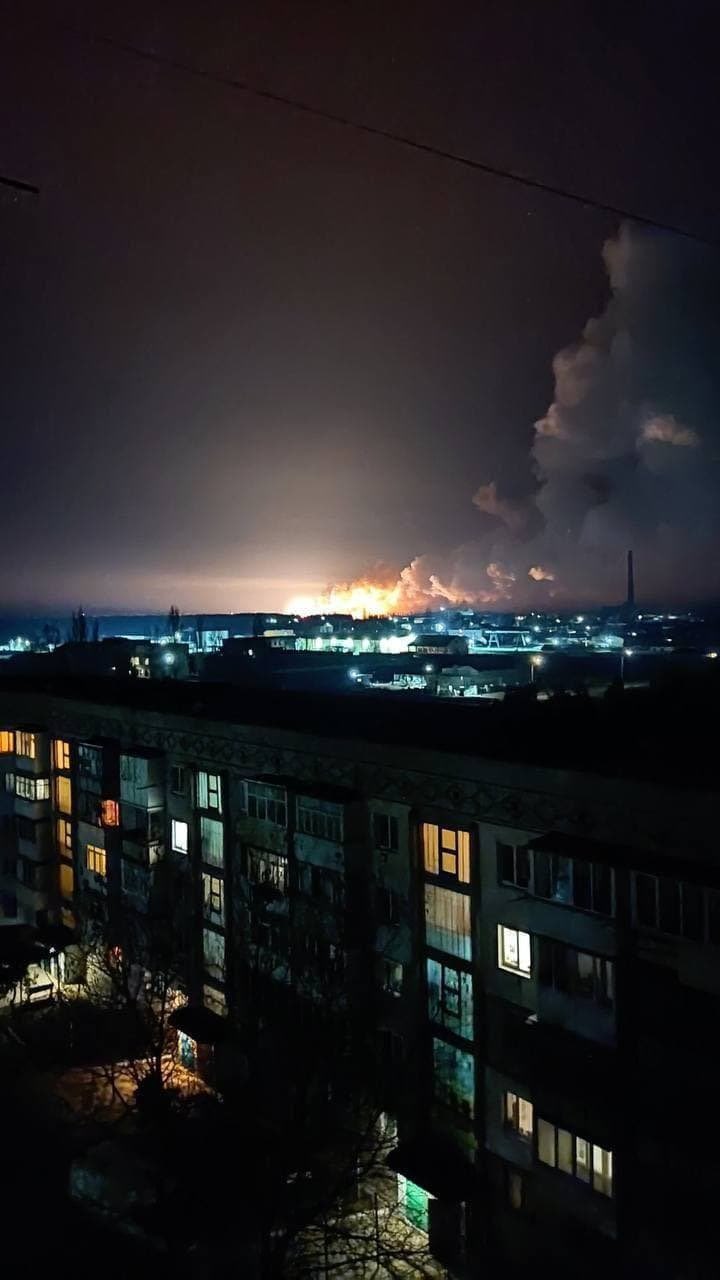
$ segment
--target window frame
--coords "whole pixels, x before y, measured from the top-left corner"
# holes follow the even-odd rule
[[[534,1140],[535,1128],[534,1105],[530,1100],[511,1090],[504,1090],[501,1102],[503,1126],[507,1131],[511,1132],[522,1142],[532,1145]],[[522,1115],[523,1109],[529,1109],[529,1128],[522,1128]]]
[[[85,866],[88,871],[97,876],[103,879],[107,879],[107,851],[102,847],[88,842],[85,846],[84,856]]]
[[[556,906],[585,912],[608,919],[614,919],[616,915],[616,901],[615,868],[606,862],[550,852],[533,848],[532,843],[517,844],[495,838],[498,884],[515,887],[526,895]],[[558,881],[556,863],[567,864],[569,896],[563,897],[553,892],[553,887]],[[576,901],[579,895],[578,886],[582,881],[577,868],[581,866],[587,869],[585,882],[589,888],[589,903]],[[608,878],[609,911],[597,903],[601,896],[600,877],[606,873]],[[547,871],[548,892],[541,892],[538,859],[544,859]],[[502,860],[512,852],[513,873],[511,879],[506,875]],[[527,883],[518,870],[520,859],[527,857]]]
[[[27,730],[15,730],[15,755],[21,757],[34,760],[37,758],[37,733]]]
[[[508,972],[527,980],[532,978],[534,969],[533,958],[533,935],[525,930],[498,922],[497,927],[497,967],[503,971]],[[508,960],[505,945],[505,934],[514,934],[516,938],[517,963],[515,964]],[[521,938],[527,938],[528,960],[527,968],[522,962],[521,953]]]
[[[62,738],[53,738],[52,743],[52,757],[54,769],[64,772],[69,772],[71,768],[70,741]]]
[[[537,1162],[579,1182],[595,1194],[602,1195],[608,1199],[614,1199],[614,1164],[613,1151],[600,1145],[538,1115],[536,1122],[534,1149]],[[540,1156],[540,1126],[553,1130],[553,1161],[548,1161]],[[567,1162],[561,1159],[559,1134],[570,1139],[571,1168],[565,1167]],[[585,1160],[578,1160],[578,1151],[584,1147]],[[609,1173],[596,1166],[609,1163]]]
[[[185,856],[189,856],[189,823],[185,820],[181,819],[171,818],[171,851],[181,854]],[[178,841],[177,830],[184,827],[184,835],[185,847]]]
[[[195,807],[208,813],[222,814],[222,778],[220,774],[203,769],[197,769],[195,776]]]
[[[419,828],[423,872],[426,879],[431,879],[445,886],[469,893],[471,885],[471,874],[472,854],[471,831],[467,827],[446,825],[441,822],[422,821]]]
[[[252,820],[266,822],[287,830],[288,814],[288,800],[286,788],[279,784],[262,782],[247,778],[243,783],[243,806],[245,815]]]
[[[373,811],[373,840],[375,848],[384,852],[399,852],[399,820],[395,815],[380,811]],[[380,833],[384,827],[385,839]]]

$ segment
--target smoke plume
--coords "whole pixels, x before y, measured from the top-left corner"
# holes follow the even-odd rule
[[[421,555],[400,573],[391,591],[395,611],[463,601],[514,608],[617,601],[624,595],[625,550],[634,549],[639,600],[677,603],[720,595],[720,254],[674,236],[625,226],[602,248],[611,296],[602,314],[588,321],[579,339],[554,357],[554,399],[536,425],[527,465],[527,498],[502,495],[495,481],[487,478],[472,497],[476,507],[495,522],[491,531],[438,563],[433,556]]]

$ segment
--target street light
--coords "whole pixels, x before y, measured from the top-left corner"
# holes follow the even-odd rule
[[[624,648],[621,652],[620,671],[620,677],[621,681],[624,681],[624,677],[625,659],[633,657],[633,650],[628,648]]]
[[[543,665],[544,660],[542,656],[537,654],[530,657],[531,684],[535,684],[535,677],[536,669]]]

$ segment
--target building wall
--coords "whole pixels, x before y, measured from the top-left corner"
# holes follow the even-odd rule
[[[565,1220],[602,1250],[613,1247],[629,1259],[650,1230],[651,1206],[637,1186],[650,1186],[660,1150],[670,1183],[679,1189],[691,1161],[708,1164],[713,1144],[694,1143],[685,1123],[683,1083],[697,1078],[703,1019],[711,1023],[720,991],[720,929],[715,937],[717,795],[437,752],[426,745],[408,748],[65,700],[4,693],[0,729],[34,721],[44,727],[42,766],[48,773],[52,738],[70,742],[70,768],[51,771],[71,779],[72,812],[62,815],[55,790],[42,815],[54,833],[62,816],[71,823],[71,849],[56,849],[56,883],[47,890],[44,909],[57,914],[73,907],[59,880],[61,863],[98,896],[143,902],[142,879],[165,856],[185,867],[193,889],[195,927],[193,998],[231,1017],[248,967],[257,966],[268,980],[312,994],[330,983],[353,995],[369,982],[377,991],[376,1024],[385,1052],[407,1063],[405,1096],[396,1099],[402,1140],[436,1132],[451,1143],[475,1180],[459,1198],[467,1203],[468,1247],[504,1251],[525,1238],[552,1255]],[[554,832],[571,861],[573,894],[593,862],[612,887],[607,910],[582,908],[572,901],[535,892]],[[100,798],[120,804],[121,827],[79,819],[79,747],[85,742],[101,749]],[[664,924],[679,922],[674,935],[639,918],[638,875],[662,878]],[[523,851],[538,879],[523,885],[503,878],[502,847]],[[503,967],[499,925],[524,938],[525,970]],[[530,1129],[521,1135],[507,1113],[509,1095],[522,1101]],[[458,941],[437,926],[437,911],[446,912],[467,931]],[[656,1079],[658,1058],[672,1053],[674,1091]],[[85,865],[88,844],[108,853],[104,876]],[[687,1021],[686,1035],[677,1035],[668,1012]],[[125,837],[127,805],[135,811],[132,840]],[[550,1130],[554,1135],[554,1164],[547,1159]],[[654,881],[642,881],[645,904]],[[28,802],[15,799],[16,818]]]

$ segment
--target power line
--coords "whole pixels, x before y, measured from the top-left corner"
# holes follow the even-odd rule
[[[70,26],[63,26],[62,30],[86,42],[105,46],[185,75],[219,85],[367,135],[379,138],[450,163],[454,163],[497,179],[517,184],[531,191],[539,192],[653,229],[663,231],[714,249],[720,248],[720,241],[708,239],[683,227],[637,213],[619,206],[600,201],[564,187],[532,178],[511,169],[477,160],[462,153],[441,148],[404,134],[362,122],[274,91],[257,87],[241,79],[209,71],[178,59],[111,37],[86,32]]]
[[[26,196],[37,197],[40,193],[39,188],[29,183],[7,177],[0,174],[0,187],[4,191],[8,191],[18,197],[22,197]]]

